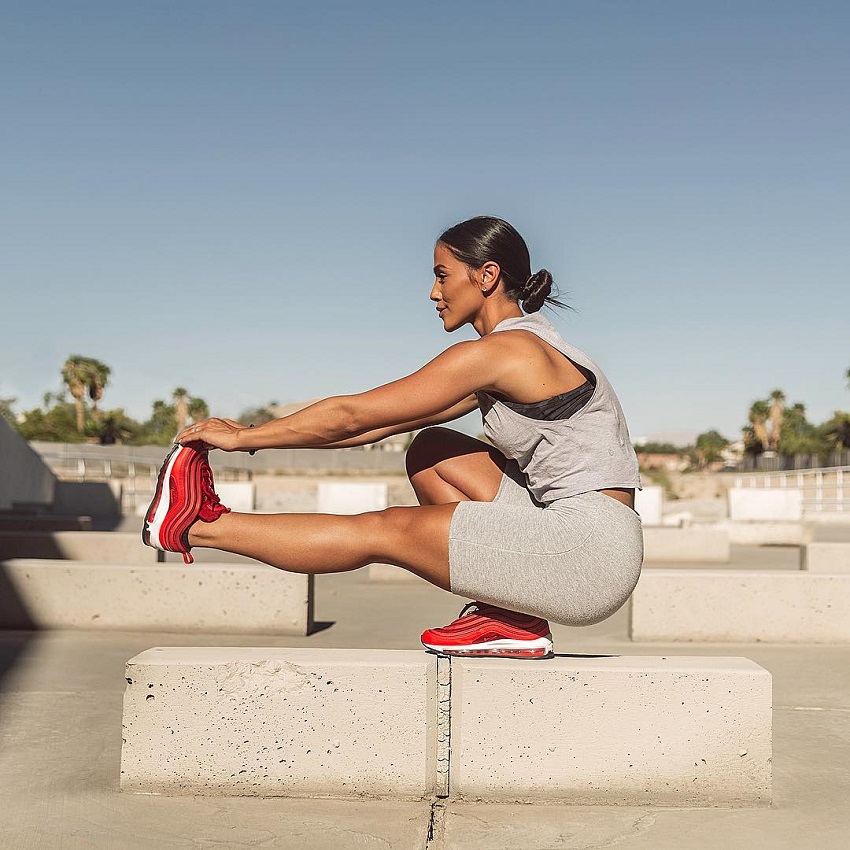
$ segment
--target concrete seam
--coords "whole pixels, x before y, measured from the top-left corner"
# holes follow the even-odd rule
[[[451,658],[437,655],[437,697],[436,701],[437,713],[436,755],[435,766],[435,792],[437,798],[447,798],[450,792],[451,743]]]

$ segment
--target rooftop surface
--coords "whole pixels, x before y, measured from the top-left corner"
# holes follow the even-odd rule
[[[168,848],[304,848],[308,850],[347,850],[353,848],[492,850],[603,850],[681,850],[687,848],[826,850],[850,847],[850,646],[676,643],[632,643],[628,638],[626,608],[599,625],[580,629],[553,626],[557,653],[741,656],[753,659],[772,673],[774,692],[774,804],[768,809],[711,809],[365,801],[232,797],[166,797],[121,793],[118,786],[125,661],[153,646],[269,646],[415,649],[422,629],[454,619],[464,600],[422,583],[390,584],[368,582],[366,571],[316,578],[316,615],[321,629],[308,637],[69,631],[0,633],[0,848],[57,848],[79,850]],[[790,547],[733,547],[733,568],[798,568],[799,550]]]

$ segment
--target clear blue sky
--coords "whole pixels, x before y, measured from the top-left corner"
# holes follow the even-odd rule
[[[735,438],[751,402],[778,387],[819,421],[850,402],[843,375],[850,364],[850,119],[848,112],[850,6],[845,2],[435,2],[425,3],[205,2],[4,3],[0,12],[0,186],[0,286],[0,396],[18,396],[20,410],[59,386],[58,369],[72,352],[97,357],[114,368],[104,402],[145,418],[152,400],[183,384],[224,416],[256,404],[364,390],[408,373],[469,332],[446,336],[428,299],[433,242],[443,228],[474,214],[496,214],[510,220],[529,241],[534,268],[548,267],[577,312],[550,315],[566,337],[605,368],[621,398],[634,437],[664,430],[717,428]]]

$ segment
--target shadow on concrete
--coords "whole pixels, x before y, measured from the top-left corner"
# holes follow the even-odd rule
[[[330,628],[335,625],[335,621],[316,621],[311,624],[307,632],[307,636],[321,632]]]
[[[33,637],[32,631],[36,627],[26,606],[9,578],[2,562],[0,562],[0,690],[2,690],[5,678],[16,665]]]
[[[4,562],[0,562],[0,630],[29,630],[36,629],[37,625],[31,616],[29,610],[19,595],[15,586],[10,578]]]
[[[564,653],[554,653],[554,658],[571,658],[575,659],[580,658],[588,659],[609,658],[616,658],[620,657],[619,655],[603,654]]]

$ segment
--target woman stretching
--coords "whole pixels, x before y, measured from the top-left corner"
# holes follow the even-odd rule
[[[434,248],[434,284],[430,296],[448,333],[471,323],[480,338],[455,344],[411,375],[364,393],[328,398],[290,415],[250,429],[229,419],[210,418],[182,430],[160,473],[154,499],[146,515],[142,539],[148,546],[180,553],[191,563],[190,547],[208,547],[248,556],[284,570],[312,574],[350,571],[376,561],[399,565],[445,590],[475,600],[448,626],[426,630],[421,639],[430,650],[451,654],[548,658],[553,652],[548,620],[571,626],[595,624],[624,605],[639,577],[643,553],[641,521],[633,509],[634,489],[640,486],[637,461],[618,400],[604,374],[585,354],[568,344],[538,311],[551,298],[552,276],[544,269],[532,275],[527,245],[511,224],[493,217],[479,217],[458,224],[441,235]],[[421,428],[405,458],[408,474],[420,504],[349,516],[318,514],[253,515],[230,512],[216,497],[207,455],[210,448],[234,451],[298,447],[342,448],[363,445]],[[440,426],[477,408],[481,410],[488,444]]]

